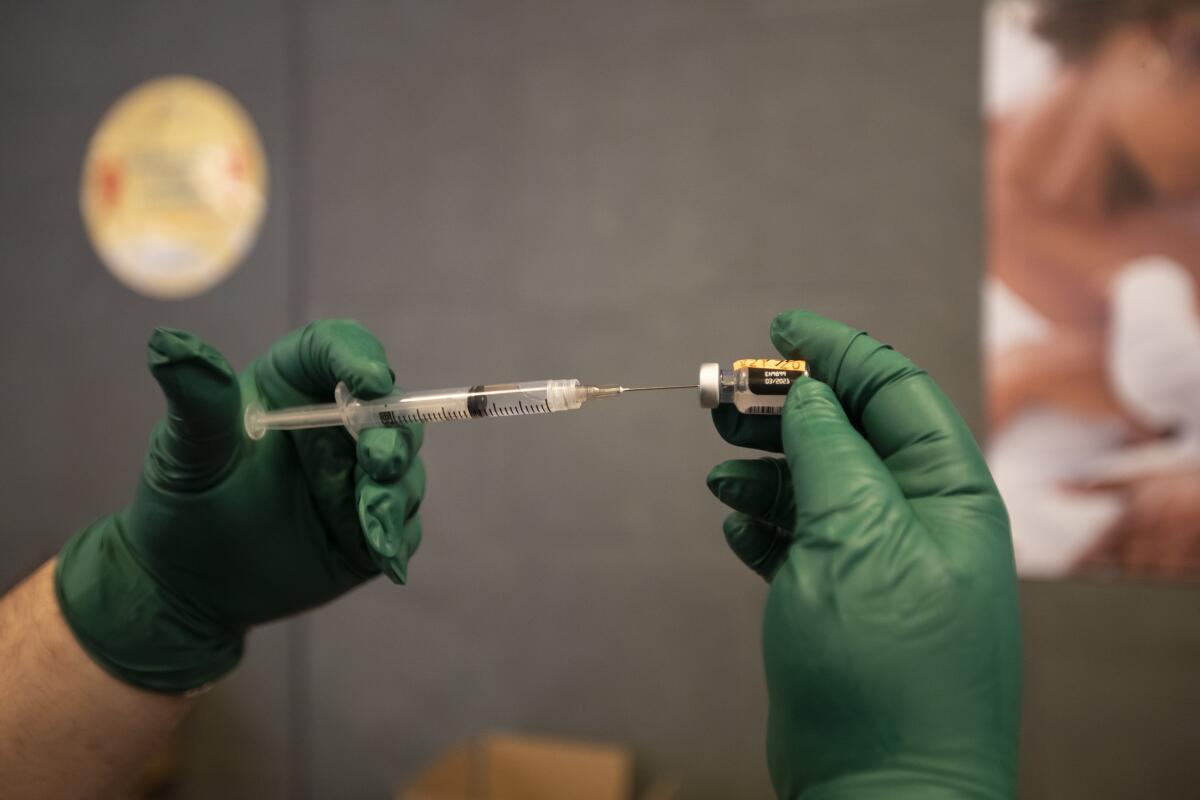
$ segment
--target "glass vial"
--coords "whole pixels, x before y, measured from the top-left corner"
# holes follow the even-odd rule
[[[809,375],[806,361],[800,360],[758,359],[741,359],[734,362],[730,369],[724,369],[716,362],[701,364],[698,382],[701,407],[714,408],[721,404],[733,404],[741,413],[760,415],[780,415],[789,389],[796,378]]]

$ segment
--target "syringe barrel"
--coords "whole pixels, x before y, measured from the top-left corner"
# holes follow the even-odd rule
[[[373,427],[395,427],[404,424],[540,414],[579,409],[587,398],[586,388],[576,379],[557,379],[432,390],[404,392],[377,399],[356,399],[344,384],[337,385],[334,404],[298,407],[267,412],[255,404],[246,410],[245,424],[248,435],[256,439],[272,429],[292,430],[343,424],[355,438],[362,429]]]
[[[461,387],[450,389],[406,392],[374,400],[353,400],[344,406],[345,425],[353,434],[365,427],[389,427],[418,422],[455,421],[487,417],[499,417],[549,413],[578,409],[586,397],[576,378]]]

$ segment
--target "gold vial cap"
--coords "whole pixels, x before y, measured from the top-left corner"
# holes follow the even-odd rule
[[[731,368],[736,371],[745,368],[757,368],[779,370],[799,371],[807,375],[808,371],[807,362],[803,360],[765,359],[755,359],[747,358],[734,361]]]

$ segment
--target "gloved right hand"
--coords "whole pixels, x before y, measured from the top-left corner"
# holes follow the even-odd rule
[[[716,496],[734,509],[723,525],[730,546],[743,561],[771,583],[763,625],[763,649],[770,706],[767,741],[769,769],[777,794],[786,800],[1012,798],[1015,793],[1020,687],[1020,641],[1014,562],[1006,511],[971,433],[934,382],[908,360],[860,331],[798,310],[778,316],[771,327],[772,340],[783,357],[808,359],[813,376],[793,383],[781,418],[743,416],[729,405],[713,411],[717,431],[733,444],[784,453],[785,458],[727,461],[713,469],[707,482]]]
[[[243,432],[242,408],[255,400],[267,409],[331,401],[336,384],[343,380],[356,396],[377,397],[392,391],[394,379],[379,341],[355,322],[321,320],[283,338],[239,377],[217,351],[187,332],[159,328],[149,340],[149,368],[167,397],[167,416],[153,434],[134,501],[123,511],[101,519],[71,539],[59,555],[55,583],[62,612],[79,642],[100,666],[131,685],[178,693],[214,681],[238,663],[247,629],[322,604],[381,572],[401,584],[421,536],[418,514],[426,477],[417,453],[423,436],[420,424],[364,430],[356,443],[342,428],[273,432],[255,442]]]

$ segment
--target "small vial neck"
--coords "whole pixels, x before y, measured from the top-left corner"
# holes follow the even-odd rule
[[[723,404],[733,403],[735,392],[738,388],[746,388],[744,387],[738,387],[738,372],[722,370],[720,373],[718,386],[719,396],[719,402]]]

